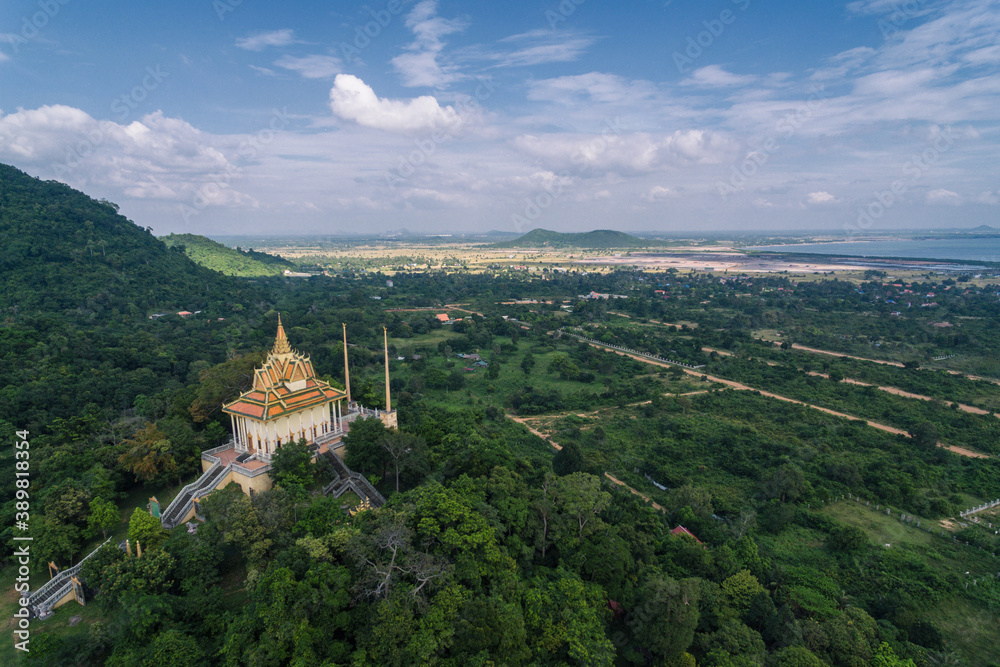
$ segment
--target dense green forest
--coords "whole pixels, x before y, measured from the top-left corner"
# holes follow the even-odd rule
[[[160,238],[170,248],[178,247],[198,265],[231,276],[247,277],[280,275],[285,269],[295,269],[294,264],[282,258],[262,252],[255,251],[251,248],[245,251],[240,248],[231,248],[203,236],[192,234],[171,234]]]
[[[995,378],[999,287],[930,275],[901,288],[875,275],[859,281],[618,272],[602,275],[395,274],[391,292],[380,273],[242,280],[204,269],[116,213],[114,206],[3,167],[0,194],[5,253],[0,331],[0,434],[10,444],[29,431],[33,589],[47,578],[45,562],[68,565],[113,538],[82,570],[89,604],[65,604],[51,619],[31,621],[31,652],[25,656],[0,642],[4,664],[209,665],[832,665],[996,665],[1000,588],[996,532],[958,512],[1000,496],[995,416],[961,412],[946,400],[997,410],[1000,385],[946,373],[947,369]],[[144,509],[150,495],[165,503],[200,472],[199,452],[229,439],[219,406],[244,389],[272,343],[279,311],[293,347],[310,355],[320,376],[337,385],[343,381],[341,323],[347,324],[353,398],[383,408],[382,325],[390,336],[392,390],[401,428],[388,432],[379,421],[357,421],[347,438],[349,466],[365,474],[389,500],[384,508],[353,514],[319,491],[333,474],[293,444],[281,449],[273,467],[275,489],[248,497],[231,487],[208,495],[198,532],[163,531]],[[0,455],[3,586],[14,589],[15,450],[6,446]],[[717,376],[911,431],[899,435],[749,391],[732,390],[701,375]],[[705,366],[692,373],[619,355],[560,333],[565,332]],[[907,367],[820,356],[792,347],[793,343],[895,362]],[[935,294],[938,306],[900,311],[900,290]],[[846,378],[899,387],[934,398],[927,401],[833,380]],[[143,557],[128,556],[113,545],[126,537],[142,540]],[[990,455],[975,459],[935,446],[937,438]],[[592,290],[628,295],[614,302],[578,299]],[[436,319],[444,304],[464,304],[447,326]],[[197,316],[148,318],[152,312],[199,311]],[[0,602],[9,619],[17,597]],[[485,367],[457,356],[478,353]]]

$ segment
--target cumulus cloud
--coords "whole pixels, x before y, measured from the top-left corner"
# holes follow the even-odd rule
[[[290,45],[296,42],[294,35],[293,30],[289,29],[278,30],[253,33],[245,37],[239,38],[235,44],[238,48],[251,51],[261,51],[268,47],[278,47]]]
[[[97,120],[82,110],[63,105],[51,105],[0,116],[0,160],[33,166],[37,170],[78,187],[111,188],[135,199],[191,199],[207,183],[215,183],[204,198],[205,205],[222,204],[253,205],[254,199],[231,188],[228,178],[219,176],[235,174],[239,169],[225,154],[237,152],[240,139],[235,137],[220,142],[180,119],[166,117],[159,111],[127,124]]]
[[[407,51],[391,60],[393,67],[403,76],[403,84],[410,87],[442,87],[460,78],[454,68],[442,64],[438,59],[444,47],[443,37],[464,30],[467,26],[467,22],[460,19],[447,19],[437,16],[437,0],[424,0],[415,6],[406,19],[406,25],[414,34],[415,40],[405,47]]]
[[[341,61],[334,56],[322,55],[313,55],[298,57],[285,55],[275,61],[274,65],[288,70],[297,72],[305,78],[314,79],[328,78],[340,73],[342,69]]]
[[[936,204],[959,205],[962,200],[961,196],[956,192],[944,189],[935,189],[927,193],[926,200],[928,204]]]
[[[807,194],[807,202],[810,204],[827,204],[836,202],[837,198],[828,192],[822,191],[812,192]]]
[[[373,89],[356,76],[339,73],[330,92],[330,105],[334,114],[341,118],[355,122],[363,126],[395,132],[408,132],[443,127],[453,127],[461,122],[460,115],[450,106],[441,106],[434,96],[422,96],[406,100],[379,99]]]

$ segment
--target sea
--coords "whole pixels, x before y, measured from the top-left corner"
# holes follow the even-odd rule
[[[752,247],[758,251],[767,251],[877,258],[887,257],[938,260],[959,260],[969,262],[981,262],[1000,263],[1000,235],[984,235],[982,236],[953,236],[929,238],[795,244]]]

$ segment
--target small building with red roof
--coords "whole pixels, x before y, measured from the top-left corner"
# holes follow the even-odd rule
[[[686,528],[680,525],[671,530],[669,534],[676,535],[682,535],[687,536],[695,540],[699,544],[704,544],[690,531]]]

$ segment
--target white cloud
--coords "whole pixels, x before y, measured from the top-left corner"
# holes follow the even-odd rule
[[[529,66],[548,63],[573,62],[580,58],[596,40],[594,38],[567,31],[546,30],[541,29],[510,36],[499,41],[503,44],[514,44],[513,50],[494,53],[489,56],[501,66]]]
[[[956,192],[944,189],[936,189],[927,193],[926,200],[928,204],[936,204],[959,205],[962,200],[961,196]]]
[[[986,191],[979,194],[976,201],[980,203],[992,205],[1000,204],[1000,191]]]
[[[646,193],[642,197],[645,201],[652,202],[673,198],[678,196],[678,194],[674,189],[661,186],[654,186]]]
[[[251,51],[261,51],[268,47],[277,47],[286,46],[297,42],[294,37],[293,29],[281,29],[279,30],[253,33],[245,37],[239,38],[235,44],[238,48]]]
[[[721,66],[715,65],[710,65],[693,71],[689,78],[683,81],[682,85],[698,86],[703,87],[721,87],[742,86],[751,84],[758,79],[753,75],[738,75],[725,71]]]
[[[837,198],[828,192],[822,191],[812,192],[807,194],[807,202],[810,204],[827,204],[836,202]]]
[[[718,134],[701,130],[685,130],[666,135],[655,135],[647,133],[613,134],[609,132],[602,134],[575,134],[521,135],[514,140],[514,146],[525,153],[540,159],[557,169],[577,169],[601,172],[605,171],[635,173],[647,172],[684,165],[703,164],[719,164],[734,153],[735,144]]]
[[[379,99],[373,89],[356,76],[339,73],[330,92],[330,106],[335,115],[367,127],[396,132],[406,132],[430,129],[437,127],[454,127],[462,121],[459,115],[451,106],[441,106],[433,96],[423,96],[406,100]]]
[[[10,60],[10,57],[1,51],[0,52],[0,62],[4,62]]]
[[[183,120],[167,117],[158,111],[127,124],[97,120],[82,110],[63,105],[51,105],[0,116],[0,159],[33,165],[76,187],[113,189],[135,199],[191,200],[204,187],[204,205],[253,205],[255,200],[231,187],[230,178],[239,169],[225,154],[236,154],[242,137],[219,140],[198,130]]]
[[[462,77],[453,68],[440,63],[439,58],[444,46],[443,37],[464,30],[467,26],[467,22],[461,19],[447,19],[437,16],[437,0],[424,0],[415,6],[406,19],[406,25],[414,34],[415,40],[405,47],[407,51],[391,60],[393,67],[403,76],[403,84],[410,87],[442,87]]]
[[[275,71],[265,67],[261,67],[253,65],[248,66],[253,70],[263,75],[268,76],[277,76]]]
[[[627,103],[633,105],[651,98],[656,92],[656,87],[647,81],[631,81],[616,75],[599,72],[591,72],[586,74],[566,76],[532,82],[529,85],[528,99],[538,101],[554,101],[566,104],[578,104],[583,99],[594,102],[605,103]]]
[[[446,193],[431,189],[423,188],[412,188],[401,193],[401,197],[406,200],[416,200],[438,204],[454,204],[459,205],[464,204],[468,204],[463,196],[453,193]]]
[[[342,65],[340,60],[334,56],[322,55],[312,55],[300,57],[291,56],[286,54],[273,63],[277,66],[289,70],[297,72],[305,78],[314,79],[328,78],[338,74],[342,71]]]

